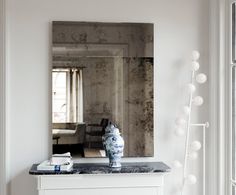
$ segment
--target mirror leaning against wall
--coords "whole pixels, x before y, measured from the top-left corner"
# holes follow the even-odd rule
[[[67,22],[53,21],[52,47],[52,129],[50,130],[53,136],[53,153],[58,153],[71,152],[73,157],[105,157],[102,141],[106,126],[111,122],[117,125],[125,142],[124,157],[148,157],[153,156],[153,64],[153,24],[145,23],[109,23],[87,22]]]

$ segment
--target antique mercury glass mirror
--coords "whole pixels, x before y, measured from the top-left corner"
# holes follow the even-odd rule
[[[52,46],[52,124],[53,153],[71,152],[73,157],[105,157],[105,152],[103,148],[102,139],[105,129],[109,122],[115,123],[118,127],[125,142],[124,157],[146,157],[153,156],[153,61],[153,24],[145,23],[109,23],[87,22],[65,22],[53,21]]]

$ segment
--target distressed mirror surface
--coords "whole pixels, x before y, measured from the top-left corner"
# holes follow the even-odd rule
[[[116,124],[120,130],[125,142],[124,157],[144,157],[153,156],[153,60],[153,24],[145,23],[108,23],[86,22],[63,22],[53,21],[52,46],[52,120],[53,153],[61,153],[70,151],[73,157],[105,157],[105,152],[102,143],[102,138],[105,128],[110,121]]]

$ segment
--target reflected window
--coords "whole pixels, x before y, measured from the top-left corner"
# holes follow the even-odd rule
[[[53,91],[52,97],[53,101],[52,110],[52,117],[53,123],[77,122],[83,122],[83,92],[82,73],[82,69],[74,68],[69,68],[63,69],[59,68],[55,68],[52,72],[52,89],[53,87],[52,93]]]

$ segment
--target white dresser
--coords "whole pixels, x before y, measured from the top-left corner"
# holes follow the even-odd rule
[[[74,164],[73,169],[69,172],[40,171],[37,170],[37,164],[33,165],[29,173],[34,176],[37,180],[37,185],[38,195],[163,195],[164,177],[166,172],[170,171],[170,168],[162,162],[154,162],[152,163],[124,163],[121,169],[117,170],[112,169],[107,166],[107,164]]]
[[[114,174],[84,174],[62,175],[40,175],[36,176],[38,185],[38,195],[163,195],[164,178],[163,180],[164,173],[138,173],[124,174],[116,173]]]

